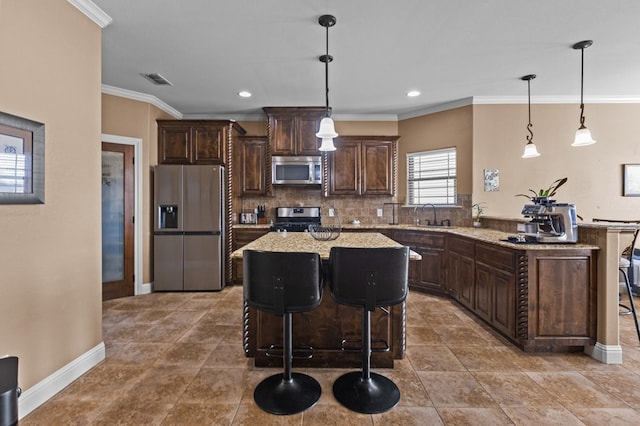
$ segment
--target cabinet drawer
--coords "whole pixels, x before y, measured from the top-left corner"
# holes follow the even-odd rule
[[[491,245],[481,244],[477,244],[476,260],[485,264],[496,267],[505,271],[515,271],[516,267],[516,252],[512,250]]]
[[[473,241],[461,238],[450,236],[448,244],[449,244],[449,250],[468,257],[474,257],[475,253],[475,244]]]
[[[401,231],[394,234],[394,235],[398,241],[404,244],[411,245],[417,245],[426,247],[439,248],[445,248],[445,234],[435,233],[411,232],[405,232]]]

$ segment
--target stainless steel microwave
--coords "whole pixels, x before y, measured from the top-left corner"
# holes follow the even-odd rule
[[[322,184],[322,161],[321,156],[272,156],[272,184],[279,185],[297,185]]]

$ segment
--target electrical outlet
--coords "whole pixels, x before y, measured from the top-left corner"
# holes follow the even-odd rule
[[[383,215],[383,209],[379,208],[377,210],[377,217],[382,217]]]
[[[333,208],[329,208],[328,213],[329,217],[333,217],[335,216],[335,212]]]

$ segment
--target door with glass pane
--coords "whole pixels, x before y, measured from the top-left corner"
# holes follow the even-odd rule
[[[102,149],[102,296],[103,300],[107,300],[122,297],[134,295],[134,242],[133,233],[134,172],[133,157],[134,147],[130,145],[107,143],[102,142]]]

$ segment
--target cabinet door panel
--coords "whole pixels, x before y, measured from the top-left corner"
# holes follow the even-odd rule
[[[422,257],[420,264],[421,268],[420,273],[420,286],[440,291],[443,290],[443,282],[444,260],[443,250],[435,249],[424,247],[418,247],[418,252]]]
[[[492,278],[494,286],[493,293],[494,291],[492,318],[492,323],[495,328],[511,337],[515,337],[515,331],[516,313],[515,309],[516,301],[515,297],[516,287],[515,276],[514,274],[494,269]]]
[[[333,152],[329,168],[330,180],[329,195],[359,195],[360,167],[360,145],[357,143],[341,143],[337,146],[337,150]]]
[[[241,196],[246,195],[266,195],[266,156],[267,142],[265,138],[257,139],[242,140],[238,145],[239,157],[239,161],[237,165],[240,176],[239,189]]]
[[[361,193],[364,195],[393,195],[393,146],[392,142],[383,142],[378,141],[374,142],[364,142],[362,146],[362,174]]]
[[[224,157],[224,153],[223,149],[224,145],[223,130],[222,128],[208,127],[194,127],[192,130],[192,141],[194,153],[194,163],[199,164],[221,164]]]
[[[159,139],[160,143],[159,150],[159,163],[164,164],[189,164],[191,160],[190,145],[190,126],[176,126],[174,127],[163,128],[159,129]]]
[[[295,118],[290,115],[271,115],[269,118],[269,126],[271,150],[274,155],[295,155],[295,143],[296,129]]]
[[[490,267],[483,264],[476,263],[476,270],[475,295],[475,313],[482,318],[490,322],[491,320],[493,294],[492,293],[492,276]]]
[[[318,131],[321,118],[318,118],[318,114],[313,115],[303,115],[298,117],[297,126],[297,135],[299,139],[298,141],[297,152],[298,155],[318,155],[319,151],[320,141],[315,135]]]
[[[469,257],[456,255],[458,258],[458,267],[455,276],[456,283],[458,287],[459,301],[464,305],[471,309],[475,309],[475,293],[474,289],[475,273],[475,263],[474,259]]]

